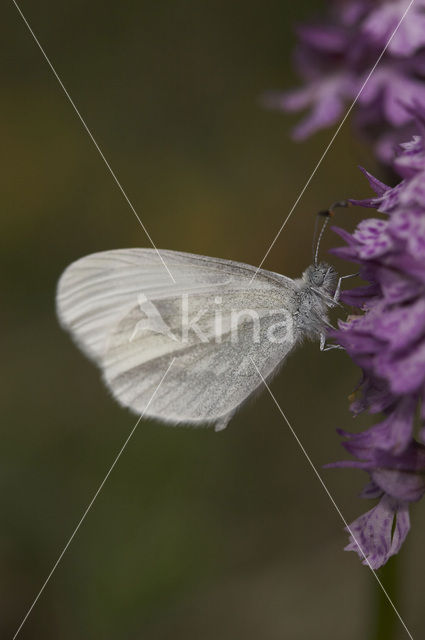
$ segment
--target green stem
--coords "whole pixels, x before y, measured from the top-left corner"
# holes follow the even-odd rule
[[[370,640],[395,640],[399,635],[399,621],[382,589],[381,590],[375,582],[374,586],[375,592],[374,623],[373,630]],[[394,555],[377,573],[385,589],[393,602],[399,604],[399,583],[400,561],[398,555]]]

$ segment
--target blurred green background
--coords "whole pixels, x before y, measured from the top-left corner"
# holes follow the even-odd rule
[[[224,433],[142,423],[22,630],[21,638],[178,639],[355,639],[371,637],[377,584],[354,554],[342,551],[346,541],[343,525],[270,398],[265,393],[238,414]],[[295,118],[262,110],[258,98],[264,90],[291,87],[296,81],[290,62],[294,24],[322,7],[319,2],[165,0],[129,2],[24,2],[21,7],[158,246],[258,264],[330,138],[329,130],[298,146],[288,135]],[[59,328],[54,311],[55,284],[66,264],[92,251],[150,245],[11,2],[2,5],[2,202],[2,353],[0,481],[1,638],[12,636],[134,423],[134,416],[117,406],[101,384],[99,373]],[[359,376],[344,352],[319,353],[318,344],[306,344],[293,355],[271,387],[316,466],[344,456],[335,428],[354,428],[346,400]],[[347,123],[264,265],[295,278],[310,263],[314,213],[339,198],[370,193],[356,166],[361,163],[378,172],[367,149],[360,146]],[[395,597],[415,637],[425,633],[422,578],[425,568],[421,531],[425,517],[414,508],[413,529],[402,551],[402,589]],[[355,496],[366,479],[359,471],[323,471],[323,476],[349,522],[370,506]],[[341,212],[338,222],[350,230],[363,212]],[[328,232],[322,251],[340,241]],[[351,273],[351,266],[332,260],[341,273]]]

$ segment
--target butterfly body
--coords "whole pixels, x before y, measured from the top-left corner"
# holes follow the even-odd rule
[[[297,304],[297,309],[295,312],[296,322],[299,334],[303,337],[314,339],[318,339],[325,330],[328,319],[327,314],[328,307],[332,307],[335,302],[334,298],[338,277],[336,271],[326,263],[322,263],[316,266],[312,265],[304,272],[303,277],[294,281],[298,285],[299,289]]]

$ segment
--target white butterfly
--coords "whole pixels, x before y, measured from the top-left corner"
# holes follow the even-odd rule
[[[328,308],[336,305],[340,287],[335,270],[325,263],[312,264],[298,280],[237,262],[178,252],[136,248],[101,252],[84,257],[70,265],[60,278],[57,293],[57,311],[62,326],[69,331],[82,351],[101,368],[105,383],[119,403],[140,414],[174,424],[183,423],[196,425],[215,423],[216,431],[225,428],[235,411],[253,395],[262,383],[259,373],[266,380],[276,373],[296,344],[306,338],[319,338],[323,350]],[[151,402],[151,398],[173,358],[173,364]],[[175,278],[173,283],[164,266],[162,258]]]

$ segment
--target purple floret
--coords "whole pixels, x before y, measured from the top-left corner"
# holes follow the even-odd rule
[[[349,535],[349,543],[344,550],[357,552],[362,560],[363,564],[368,564],[373,570],[381,567],[390,557],[398,552],[410,528],[410,520],[407,505],[384,494],[379,502],[375,507],[358,518],[347,528]]]

